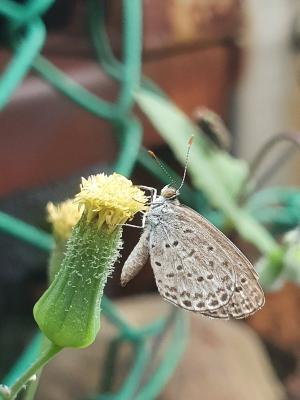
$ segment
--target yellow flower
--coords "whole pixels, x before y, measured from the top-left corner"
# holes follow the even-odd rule
[[[52,225],[54,236],[61,240],[67,240],[70,236],[73,227],[79,220],[82,214],[82,210],[79,210],[78,204],[74,203],[74,200],[69,199],[55,206],[51,201],[47,205],[47,219]]]
[[[86,179],[82,177],[81,190],[76,196],[75,201],[82,205],[88,222],[92,220],[96,222],[99,228],[105,223],[110,230],[114,230],[117,225],[123,224],[127,221],[132,219],[134,215],[138,212],[146,210],[145,204],[147,200],[143,192],[137,187],[133,185],[131,181],[121,175],[114,173],[109,176],[104,173],[90,176]]]
[[[104,287],[118,257],[122,242],[122,227],[118,224],[122,224],[133,217],[135,213],[145,210],[146,197],[141,190],[133,185],[131,181],[115,173],[109,176],[101,174],[82,179],[81,190],[76,199],[83,212],[81,218],[75,225],[67,242],[63,248],[58,248],[58,252],[51,262],[53,268],[50,272],[51,284],[46,291],[34,306],[34,317],[41,330],[52,342],[61,347],[84,348],[93,342],[100,328],[100,319],[101,303]],[[58,215],[55,208],[54,216]]]

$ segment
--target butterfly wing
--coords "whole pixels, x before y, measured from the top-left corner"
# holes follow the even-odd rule
[[[197,312],[213,311],[227,304],[233,294],[235,285],[235,272],[228,254],[218,242],[214,233],[210,231],[215,228],[210,224],[206,226],[202,224],[202,218],[199,214],[191,215],[189,210],[179,206],[173,207],[169,205],[168,210],[161,215],[160,223],[152,228],[150,234],[150,258],[159,292],[167,300],[185,309]]]
[[[244,318],[250,316],[263,306],[265,301],[264,294],[257,281],[257,277],[250,269],[238,264],[236,267],[236,273],[237,279],[234,292],[229,302],[224,306],[219,309],[205,312],[205,315],[214,318],[230,318],[230,317],[238,319]]]
[[[191,311],[198,312],[216,318],[241,318],[256,311],[263,305],[264,295],[258,283],[256,274],[251,264],[230,240],[204,218],[194,211],[185,206],[169,204],[160,217],[160,223],[152,227],[150,234],[150,258],[159,292],[165,299],[181,307]]]

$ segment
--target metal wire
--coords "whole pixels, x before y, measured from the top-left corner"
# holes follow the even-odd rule
[[[0,75],[0,110],[6,106],[12,95],[29,71],[33,70],[47,82],[71,101],[74,105],[97,117],[110,122],[119,148],[118,155],[111,169],[129,177],[137,161],[163,183],[166,177],[150,158],[145,157],[145,150],[141,149],[142,135],[142,127],[132,111],[134,100],[134,92],[140,85],[163,96],[162,91],[151,81],[141,76],[141,42],[142,34],[141,23],[142,19],[141,0],[122,0],[122,59],[118,61],[112,50],[105,27],[104,0],[86,0],[87,22],[96,60],[103,71],[119,84],[119,91],[115,102],[109,102],[92,93],[80,85],[40,54],[47,35],[42,16],[54,2],[54,0],[25,0],[22,4],[12,0],[0,0],[0,10],[7,47],[11,52],[10,60]],[[95,396],[99,399],[148,400],[156,398],[177,365],[183,351],[187,334],[186,323],[183,313],[177,312],[171,324],[172,334],[167,347],[163,352],[160,361],[149,377],[149,367],[152,361],[149,349],[149,340],[160,337],[167,328],[168,316],[162,316],[148,325],[137,329],[131,326],[120,315],[117,308],[105,296],[102,300],[103,315],[116,327],[118,334],[111,340],[104,370],[107,373],[103,375],[104,387],[107,393]],[[46,233],[9,215],[0,212],[0,230],[45,251],[49,251],[52,246],[52,238]],[[299,192],[285,197],[285,190],[281,190],[281,205],[284,209],[285,218],[276,221],[267,201],[264,216],[268,216],[268,222],[275,222],[274,231],[283,231],[291,228],[293,224],[299,223],[295,216],[299,209]],[[133,358],[132,367],[120,390],[114,394],[109,391],[112,386],[117,357],[120,346],[124,341],[132,344]],[[38,333],[2,382],[10,385],[28,367],[38,354],[40,349],[40,337]],[[182,189],[182,200],[198,210],[207,207],[207,201],[201,193],[193,191],[186,183]],[[259,202],[264,205],[266,194],[248,200],[248,207],[258,215]],[[170,173],[177,179],[175,172],[170,169]]]
[[[5,35],[8,39],[8,46],[11,50],[11,58],[0,77],[0,110],[5,107],[22,80],[31,69],[40,75],[43,79],[69,99],[77,106],[100,118],[105,119],[111,123],[119,148],[117,159],[111,169],[126,175],[130,175],[138,158],[142,137],[142,127],[131,112],[134,101],[133,93],[139,87],[141,76],[141,0],[122,0],[123,13],[122,26],[122,61],[116,60],[109,46],[104,24],[103,1],[88,0],[88,23],[97,59],[108,76],[119,82],[119,93],[115,102],[108,102],[93,94],[70,78],[40,53],[46,38],[46,30],[41,16],[53,4],[55,0],[28,0],[21,4],[11,0],[0,0],[0,16],[4,18],[6,30]],[[161,317],[149,325],[136,329],[132,327],[120,316],[116,307],[105,296],[102,300],[102,312],[117,329],[120,342],[129,341],[134,347],[134,360],[132,368],[119,392],[113,395],[107,393],[108,398],[133,399],[133,395],[142,400],[154,398],[154,394],[158,394],[175,367],[181,355],[184,345],[183,337],[185,324],[179,312],[174,321],[174,335],[171,339],[170,346],[162,356],[161,365],[157,367],[157,372],[162,371],[158,378],[154,373],[145,384],[139,387],[140,379],[151,357],[147,349],[148,339],[164,331],[167,317]],[[48,252],[52,246],[51,236],[36,228],[4,213],[0,213],[0,230]],[[11,385],[16,379],[38,355],[40,347],[40,334],[38,333],[2,382]],[[116,365],[111,358],[108,364]],[[110,353],[117,357],[117,351]],[[112,337],[112,346],[116,340]]]

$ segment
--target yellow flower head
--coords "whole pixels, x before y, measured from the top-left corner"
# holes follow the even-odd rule
[[[123,176],[115,173],[109,176],[103,174],[93,175],[86,179],[82,177],[81,190],[76,196],[75,201],[83,206],[87,221],[96,220],[99,228],[105,223],[112,231],[118,224],[124,224],[127,220],[131,220],[136,213],[146,209],[145,204],[147,200],[143,192],[137,187],[132,184],[132,182]]]
[[[52,225],[54,236],[61,240],[67,240],[70,236],[73,227],[79,220],[81,216],[82,212],[74,201],[69,199],[55,206],[51,201],[47,205],[47,212],[48,216],[47,219]]]

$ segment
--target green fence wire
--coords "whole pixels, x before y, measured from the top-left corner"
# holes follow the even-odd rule
[[[142,128],[132,111],[134,101],[133,94],[140,84],[141,76],[141,0],[122,0],[122,61],[115,58],[111,49],[105,27],[104,14],[104,1],[90,0],[86,2],[88,23],[91,39],[100,68],[111,78],[119,82],[119,92],[115,102],[108,102],[93,94],[73,80],[42,55],[41,51],[47,35],[42,16],[53,4],[55,0],[28,0],[21,4],[11,0],[1,0],[0,7],[5,44],[10,51],[10,59],[0,77],[0,111],[6,106],[14,92],[28,72],[33,70],[57,90],[72,101],[77,106],[98,117],[110,122],[119,145],[118,157],[111,169],[127,176],[130,175],[139,157],[142,135]],[[111,341],[103,370],[106,372],[102,378],[102,391],[107,393],[97,395],[95,399],[149,400],[156,398],[177,365],[185,345],[186,323],[183,313],[171,310],[169,315],[163,316],[149,325],[137,329],[130,326],[120,315],[114,304],[104,297],[102,305],[105,317],[117,328],[118,334]],[[0,230],[45,251],[49,251],[52,246],[52,239],[50,235],[5,213],[0,212]],[[120,345],[125,342],[131,343],[134,357],[132,367],[119,391],[113,394],[111,392],[117,356]],[[40,334],[37,334],[14,366],[2,381],[8,385],[12,384],[16,379],[38,355],[41,342]],[[172,328],[169,343],[153,373],[143,379],[152,360],[149,343],[153,338],[158,337],[166,331],[170,323]],[[150,170],[153,166],[151,161],[144,166]],[[147,81],[143,79],[143,84],[150,85]]]

